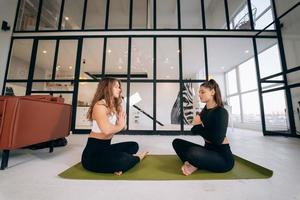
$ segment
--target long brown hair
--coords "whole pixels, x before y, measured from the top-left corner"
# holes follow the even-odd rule
[[[200,85],[200,87],[202,87],[209,88],[210,90],[214,89],[215,93],[214,98],[213,96],[215,103],[216,101],[217,106],[222,107],[224,107],[223,100],[222,102],[221,92],[219,86],[215,80],[214,79],[210,79],[210,80],[205,82]]]
[[[87,118],[91,121],[92,119],[92,115],[93,109],[96,103],[101,100],[104,99],[107,107],[109,110],[109,112],[112,112],[116,114],[119,114],[121,110],[121,107],[122,99],[120,94],[119,98],[114,98],[113,95],[113,88],[115,83],[118,82],[121,90],[122,91],[121,85],[121,81],[117,79],[113,78],[103,78],[103,79],[99,81],[96,91],[90,106],[87,114]]]

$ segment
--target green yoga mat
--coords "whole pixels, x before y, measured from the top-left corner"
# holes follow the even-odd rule
[[[181,173],[181,169],[182,163],[176,155],[149,155],[140,163],[131,169],[120,176],[117,176],[113,174],[97,173],[91,172],[84,169],[80,163],[73,166],[60,174],[59,175],[60,177],[69,179],[92,180],[215,180],[238,179],[262,179],[272,177],[273,171],[263,167],[239,157],[235,155],[235,164],[234,168],[230,171],[225,173],[215,173],[203,170],[199,170],[195,172],[189,176],[185,176]]]

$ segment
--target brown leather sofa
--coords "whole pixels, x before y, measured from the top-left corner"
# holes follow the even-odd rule
[[[35,96],[23,96],[19,97],[9,96],[0,96],[0,149],[3,150],[2,157],[1,169],[5,169],[7,167],[9,155],[9,151],[12,150],[48,141],[52,141],[56,139],[68,136],[71,129],[71,116],[72,106],[64,103],[64,99],[59,97],[53,97],[49,95],[39,95]],[[53,144],[50,148],[51,153],[53,150]]]

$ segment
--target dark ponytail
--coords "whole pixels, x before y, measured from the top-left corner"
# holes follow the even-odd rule
[[[210,90],[214,89],[215,90],[214,101],[216,102],[217,106],[222,107],[224,107],[224,105],[222,101],[221,92],[219,86],[215,80],[214,79],[210,79],[210,80],[205,82],[200,85],[200,87],[203,86],[201,87],[209,88]]]

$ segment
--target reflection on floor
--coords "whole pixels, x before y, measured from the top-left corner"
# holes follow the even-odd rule
[[[8,169],[0,172],[0,199],[14,200],[25,199],[35,200],[43,199],[47,200],[54,199],[87,199],[91,200],[96,199],[103,199],[107,200],[112,199],[134,200],[161,199],[183,200],[196,199],[258,199],[293,200],[300,199],[299,169],[300,163],[300,139],[277,137],[264,137],[258,132],[236,129],[228,134],[232,150],[237,155],[273,170],[274,174],[272,178],[260,180],[238,180],[178,181],[90,181],[66,180],[56,176],[61,172],[80,161],[81,153],[86,143],[87,135],[71,135],[68,139],[69,143],[67,147],[54,149],[53,153],[49,154],[47,149],[35,151],[27,150],[17,150],[11,152]],[[140,145],[141,150],[148,150],[153,154],[174,154],[171,143],[175,136],[135,136],[117,135],[112,142],[131,140],[137,141]],[[182,138],[199,143],[203,143],[202,139],[196,136],[178,136]]]

